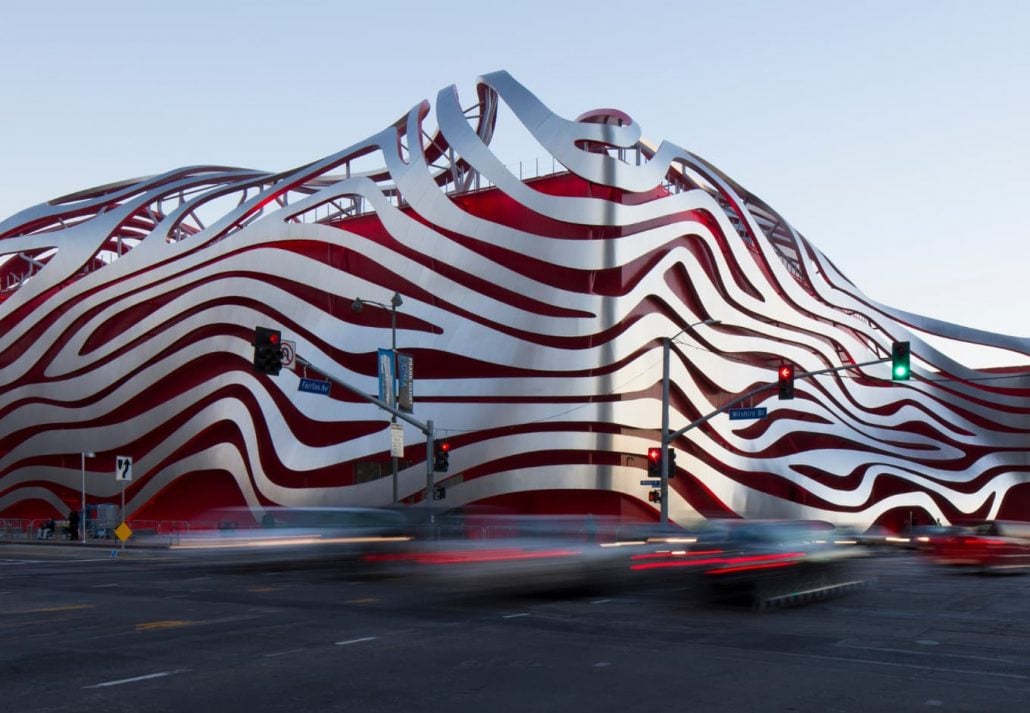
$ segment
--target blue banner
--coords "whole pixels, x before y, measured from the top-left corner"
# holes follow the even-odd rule
[[[379,348],[378,353],[379,400],[392,407],[396,407],[395,394],[394,350]]]
[[[413,357],[407,354],[397,353],[396,358],[399,384],[398,391],[398,409],[409,414],[413,412]]]

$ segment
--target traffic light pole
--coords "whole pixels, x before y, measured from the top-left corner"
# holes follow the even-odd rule
[[[434,443],[435,439],[433,421],[429,420],[424,423],[407,413],[400,410],[393,404],[388,404],[354,386],[333,377],[298,354],[295,358],[296,362],[304,366],[318,369],[330,383],[336,385],[392,414],[394,418],[392,422],[399,418],[411,424],[423,432],[426,436],[426,479],[425,500],[428,505],[432,500],[434,475],[433,464]],[[394,490],[394,502],[396,502],[396,476],[394,476],[393,486]]]
[[[674,339],[685,332],[701,325],[714,325],[719,324],[721,320],[707,319],[686,326],[672,337],[666,337],[662,338],[663,354],[662,406],[661,442],[660,461],[660,521],[663,525],[668,523],[668,511],[669,449],[672,438],[668,435],[669,427],[670,371],[670,360],[671,346]]]
[[[660,523],[665,526],[668,522],[669,459],[668,455],[671,438],[669,434],[670,364],[670,357],[672,338],[663,338],[662,413],[660,463]]]
[[[668,449],[672,441],[720,414],[764,391],[774,387],[774,384],[763,384],[733,399],[714,411],[693,421],[677,431],[669,432],[669,368],[671,339],[665,339],[663,343],[663,381],[662,402],[663,406],[661,440],[661,495],[660,522],[664,525],[668,523],[668,494],[669,466]],[[891,356],[861,363],[846,365],[808,372],[795,373],[794,380],[813,376],[860,368],[892,361]]]

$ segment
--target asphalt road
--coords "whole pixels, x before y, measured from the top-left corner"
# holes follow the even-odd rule
[[[742,712],[1025,711],[1030,700],[1030,576],[978,576],[939,571],[916,557],[899,555],[859,562],[860,573],[875,582],[856,592],[810,604],[764,612],[705,603],[676,583],[562,597],[457,596],[408,582],[364,577],[330,557],[244,552],[194,557],[168,551],[130,551],[111,559],[107,550],[73,546],[0,545],[0,712],[11,713],[62,711],[81,713],[151,712],[318,711],[623,711],[653,710]]]

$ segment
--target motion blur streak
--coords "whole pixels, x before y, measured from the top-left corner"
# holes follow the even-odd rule
[[[276,537],[265,538],[244,536],[226,541],[204,541],[182,542],[169,546],[173,549],[221,549],[275,547],[306,545],[319,545],[348,544],[352,545],[386,543],[397,543],[410,541],[412,537],[326,537],[310,536]]]

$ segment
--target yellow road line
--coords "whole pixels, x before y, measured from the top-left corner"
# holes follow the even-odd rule
[[[142,623],[136,625],[135,628],[138,631],[159,630],[183,627],[196,623],[188,620],[162,620]]]
[[[9,613],[13,614],[49,613],[51,612],[72,611],[93,608],[94,605],[88,604],[74,604],[72,605],[68,605],[48,607],[30,609],[16,610]]]

